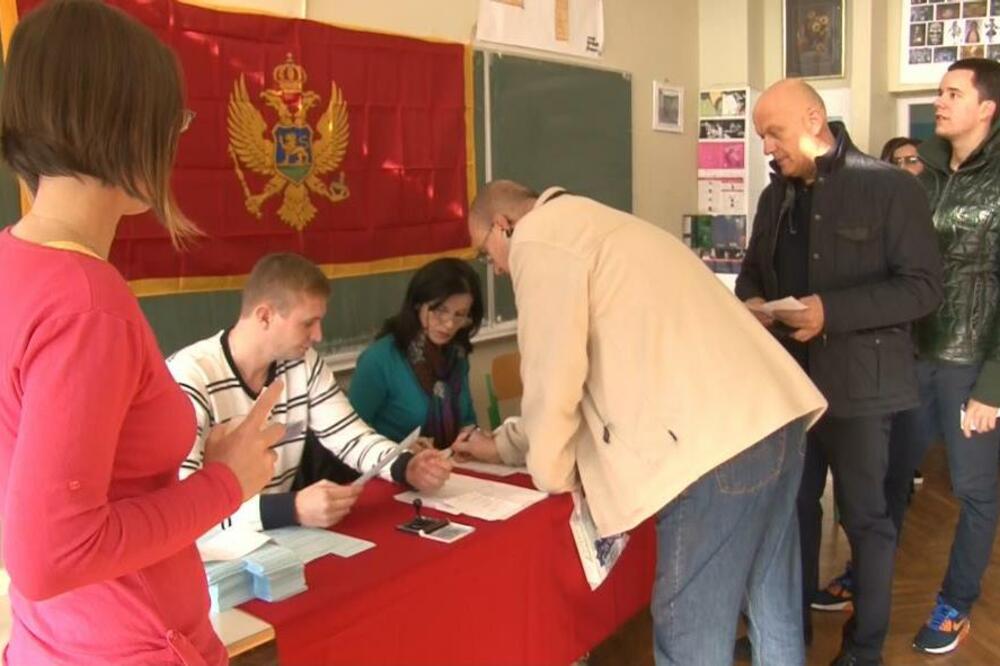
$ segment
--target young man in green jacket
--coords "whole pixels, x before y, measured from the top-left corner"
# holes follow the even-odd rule
[[[953,492],[962,506],[946,574],[930,617],[914,638],[914,649],[935,654],[951,652],[970,631],[969,613],[980,592],[981,579],[989,563],[998,519],[997,489],[1000,434],[996,429],[1000,392],[1000,131],[997,120],[1000,103],[1000,63],[973,57],[953,63],[941,81],[935,105],[936,136],[918,148],[925,167],[919,181],[926,187],[943,262],[945,299],[935,312],[917,325],[918,375],[922,405],[901,415],[893,424],[890,471],[886,484],[888,504],[897,522],[901,524],[912,474],[932,440],[940,433],[944,437]]]

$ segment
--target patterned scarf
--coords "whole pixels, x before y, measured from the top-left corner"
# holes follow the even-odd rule
[[[465,357],[465,351],[459,345],[446,345],[443,349],[427,341],[426,336],[422,331],[411,343],[408,350],[408,360],[422,388],[428,395],[430,403],[426,419],[420,435],[432,438],[437,449],[444,449],[451,445],[457,436],[460,429],[460,397],[462,389],[463,378],[459,361]]]

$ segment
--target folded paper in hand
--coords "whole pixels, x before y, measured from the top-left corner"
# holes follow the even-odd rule
[[[602,584],[613,568],[627,545],[629,537],[626,532],[602,538],[598,536],[596,527],[589,510],[586,499],[580,490],[572,492],[574,507],[569,523],[588,584],[593,591]]]
[[[807,306],[794,297],[790,296],[780,299],[766,302],[762,304],[756,303],[748,306],[751,310],[765,313],[771,315],[778,311],[798,311],[807,309]]]

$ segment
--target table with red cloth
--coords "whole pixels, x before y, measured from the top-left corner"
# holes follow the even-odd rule
[[[392,499],[402,488],[379,479],[369,483],[349,516],[335,527],[338,532],[375,542],[376,547],[347,559],[326,555],[306,566],[307,591],[281,602],[252,601],[241,607],[274,626],[281,666],[332,664],[424,665],[523,664],[568,665],[591,650],[649,603],[655,564],[655,533],[650,519],[634,530],[629,545],[606,581],[594,592],[587,584],[568,522],[572,509],[571,495],[551,496],[504,521],[490,522],[457,515],[448,518],[475,527],[475,532],[449,545],[398,531],[395,526],[414,518],[414,507]],[[500,481],[530,488],[530,478],[520,473]],[[424,510],[427,515],[442,516],[438,511]]]

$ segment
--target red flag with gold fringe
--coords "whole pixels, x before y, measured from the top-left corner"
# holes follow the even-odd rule
[[[172,0],[114,0],[110,2],[143,22],[177,53],[185,77],[187,106],[197,115],[182,139],[172,182],[180,208],[209,235],[187,252],[175,253],[164,230],[150,214],[124,220],[109,257],[140,296],[239,287],[256,260],[266,252],[293,251],[310,258],[332,277],[410,269],[440,254],[468,255],[469,240],[465,222],[473,178],[471,61],[467,46],[341,28],[312,21],[215,9]],[[3,0],[0,7],[5,51],[15,20],[43,0]]]

